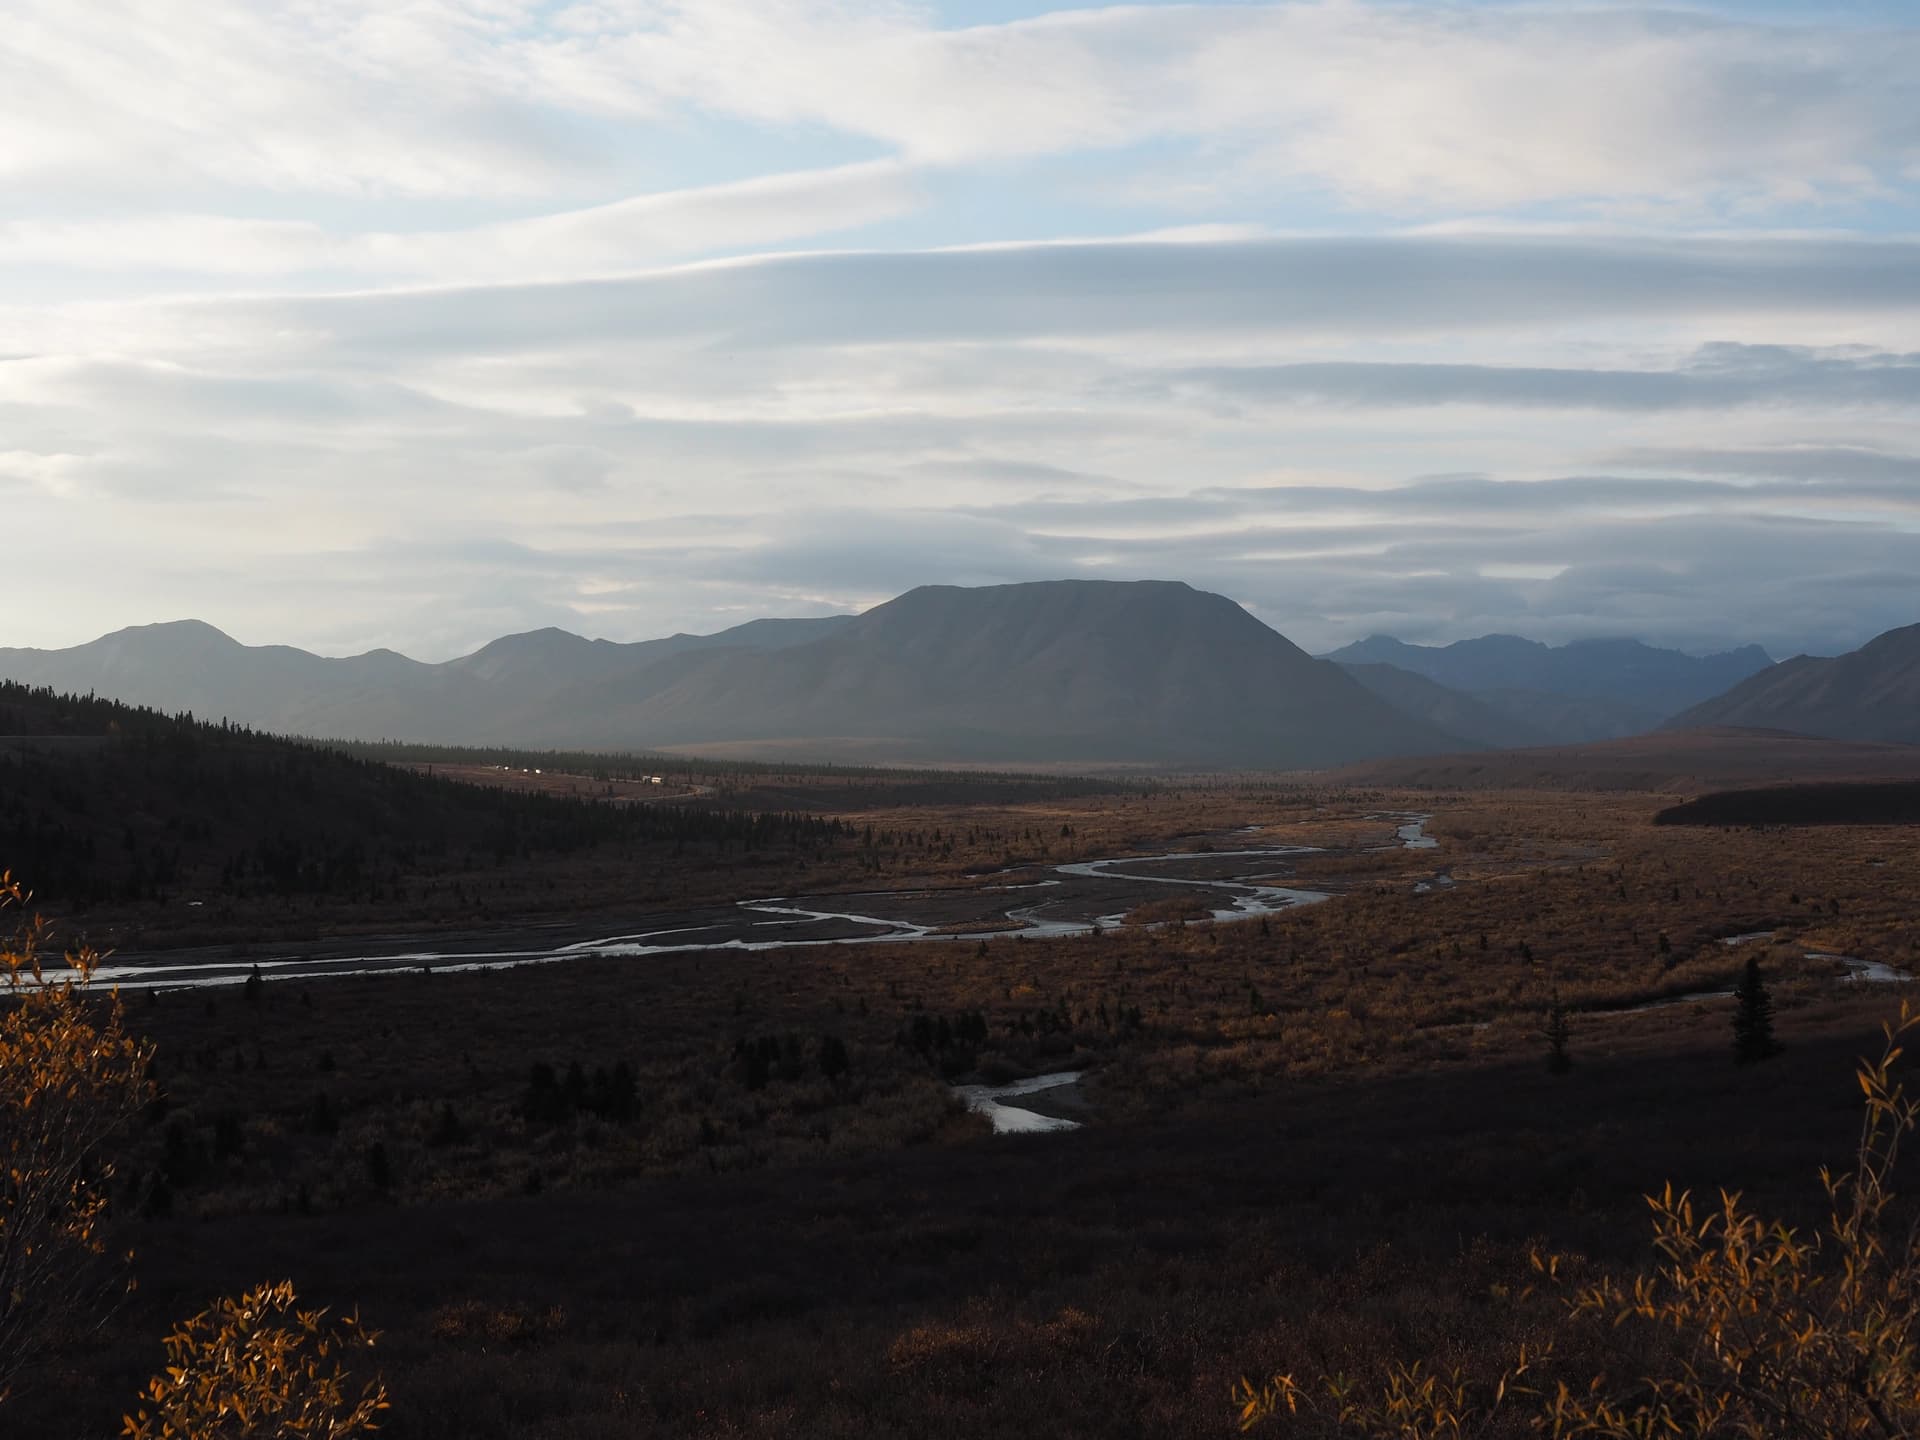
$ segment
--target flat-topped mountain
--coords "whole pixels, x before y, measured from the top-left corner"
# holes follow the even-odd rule
[[[574,713],[590,718],[593,744],[643,734],[651,744],[854,739],[886,744],[894,755],[1002,760],[1152,761],[1313,767],[1351,756],[1403,753],[1449,744],[1448,734],[1383,702],[1336,666],[1316,660],[1228,599],[1175,582],[1075,581],[970,588],[923,586],[846,622],[820,639],[774,652],[712,649],[682,653],[632,676],[564,697]]]
[[[1518,732],[1561,743],[1613,738],[1651,730],[1678,712],[1718,694],[1772,665],[1770,657],[1758,645],[1707,656],[1695,656],[1629,639],[1587,639],[1555,647],[1513,635],[1490,635],[1438,647],[1414,645],[1378,634],[1331,653],[1327,658],[1349,665],[1386,665],[1407,671],[1474,698]]]
[[[131,627],[66,650],[0,649],[0,678],[313,737],[626,749],[668,747],[853,760],[1127,763],[1316,768],[1378,757],[1590,742],[1660,727],[1746,726],[1857,740],[1920,742],[1920,625],[1890,632],[1850,655],[1772,664],[1757,646],[1699,658],[1629,640],[1591,640],[1554,647],[1507,635],[1427,648],[1377,636],[1317,660],[1230,600],[1177,582],[1068,580],[974,588],[924,586],[857,616],[754,620],[714,634],[615,644],[550,628],[502,637],[461,658],[429,665],[385,649],[330,659],[288,646],[245,646],[198,620]]]
[[[923,587],[854,617],[752,622],[710,637],[677,636],[625,646],[549,630],[502,638],[463,658],[430,666],[384,651],[331,660],[286,647],[247,647],[196,621],[132,628],[66,651],[0,650],[0,677],[289,732],[328,737],[620,747],[717,744],[917,759],[1129,762],[1314,767],[1383,755],[1458,748],[1467,738],[1393,706],[1334,664],[1313,658],[1232,601],[1176,582],[1074,581],[975,588]]]
[[[1860,649],[1834,658],[1798,655],[1673,718],[1674,728],[1715,725],[1758,726],[1841,739],[1920,744],[1920,623],[1883,633]]]

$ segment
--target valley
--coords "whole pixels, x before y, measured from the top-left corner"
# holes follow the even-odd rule
[[[383,0],[9,1],[0,36],[0,510],[11,545],[0,629],[0,1440],[1920,1440],[1920,6],[1912,0],[1537,4],[1532,0],[1232,0],[1228,3]]]
[[[1816,1166],[1844,1160],[1858,1115],[1847,1075],[1920,975],[1920,860],[1910,820],[1920,746],[1723,725],[1504,748],[1457,744],[1460,725],[1526,728],[1511,689],[1471,691],[1307,657],[1218,596],[1096,587],[1037,591],[1052,634],[1035,658],[1055,687],[1032,711],[978,716],[951,763],[846,765],[831,753],[954,755],[951,732],[848,736],[844,712],[761,744],[631,749],[295,738],[97,697],[0,684],[0,834],[58,945],[104,951],[87,1007],[104,1014],[110,989],[154,1053],[109,1199],[139,1287],[90,1347],[66,1349],[9,1407],[33,1433],[99,1434],[150,1365],[160,1320],[275,1273],[377,1325],[398,1440],[591,1440],[615,1434],[1025,1437],[1040,1402],[1068,1435],[1218,1435],[1238,1376],[1291,1365],[1376,1374],[1403,1355],[1486,1374],[1564,1323],[1528,1274],[1542,1242],[1579,1274],[1626,1272],[1644,1256],[1644,1195],[1664,1183],[1731,1185],[1802,1217]],[[859,696],[884,645],[853,623],[773,631],[774,645],[674,646],[657,663],[731,684],[741,714],[759,714],[758,677],[821,660]],[[935,593],[872,623],[882,634],[913,618],[885,684],[908,691],[986,615]],[[468,681],[569,655],[614,673],[631,657],[545,638],[495,651]],[[1736,1066],[1731,1037],[1758,983],[1782,1051]],[[1162,698],[1105,728],[1035,728],[1033,715],[1100,717],[1129,686]],[[1142,619],[1198,624],[1201,635],[1121,661]],[[1603,653],[1704,685],[1688,656],[1614,646]],[[1574,1377],[1604,1363],[1602,1349],[1570,1332],[1552,1362]],[[1530,665],[1566,666],[1571,648],[1495,648]],[[1189,732],[1180,698],[1240,717]],[[1121,766],[1092,762],[1094,736],[1130,736]],[[1248,647],[1208,648],[1243,629],[1269,656],[1236,679]],[[1322,759],[1320,768],[1228,764],[1254,752]]]
[[[229,955],[175,955],[127,996],[133,1022],[158,1041],[165,1107],[135,1139],[124,1192],[143,1286],[105,1348],[73,1369],[109,1394],[146,1360],[133,1338],[204,1286],[268,1266],[378,1320],[400,1436],[572,1436],[644,1422],[693,1435],[771,1434],[789,1426],[881,1434],[927,1403],[977,1435],[1021,1434],[1034,1388],[1065,1406],[1095,1366],[1110,1399],[1079,1410],[1067,1433],[1109,1433],[1122,1413],[1155,1414],[1162,1433],[1217,1434],[1227,1370],[1310,1348],[1330,1365],[1406,1334],[1425,1352],[1478,1364],[1541,1316],[1460,1292],[1525,1270],[1525,1237],[1545,1234],[1599,1265],[1632,1255],[1641,1191],[1668,1178],[1730,1179],[1797,1205],[1812,1167],[1847,1144],[1846,1066],[1906,987],[1849,981],[1850,961],[1906,973],[1920,954],[1920,860],[1901,826],[1710,830],[1652,824],[1662,792],[1347,790],[1242,775],[1188,788],[983,804],[974,822],[1016,834],[1133,830],[1136,854],[1031,860],[1002,874],[901,870],[880,887],[787,897],[834,922],[727,906],[526,939],[513,926],[393,951],[390,974],[307,972],[305,964],[367,970],[331,942],[252,988]],[[1749,956],[1763,961],[1788,1052],[1752,1074],[1725,1059],[1732,990]],[[857,942],[750,945],[761,923],[850,926]],[[1547,1072],[1542,1027],[1556,999],[1571,1015],[1571,1074]],[[1038,906],[1032,930],[932,938],[941,927]],[[966,809],[953,796],[893,815],[903,833],[945,826]],[[1309,1340],[1309,1315],[1355,1293],[1335,1331]],[[987,1379],[994,1355],[1028,1368],[1019,1388]],[[123,978],[159,957],[113,956]],[[230,983],[194,989],[200,962]]]
[[[1330,898],[1331,891],[1280,885],[1295,858],[1311,852],[1324,866],[1343,852],[1316,845],[1260,843],[1262,826],[1252,825],[1202,838],[1198,850],[1044,864],[1014,864],[979,877],[927,876],[928,888],[744,899],[725,905],[632,917],[625,932],[562,939],[580,928],[551,922],[535,930],[489,931],[484,948],[434,948],[434,936],[407,937],[406,949],[392,953],[369,951],[364,938],[350,945],[312,941],[295,954],[201,947],[160,952],[119,951],[96,975],[101,982],[131,989],[237,985],[258,973],[265,981],[373,974],[396,970],[444,972],[595,958],[682,955],[718,950],[766,950],[882,942],[1060,938],[1146,921],[1171,889],[1203,919],[1229,921],[1270,914]],[[1355,827],[1386,822],[1385,843],[1362,845],[1357,853],[1434,848],[1438,842],[1422,834],[1424,815],[1357,816]],[[1315,885],[1344,888],[1354,881],[1322,873]]]

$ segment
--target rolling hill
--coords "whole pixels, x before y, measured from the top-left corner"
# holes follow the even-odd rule
[[[552,885],[553,862],[588,856],[631,875],[638,864],[691,850],[706,864],[746,846],[783,854],[836,843],[842,828],[820,817],[663,805],[616,806],[440,780],[409,769],[231,726],[0,681],[0,863],[36,887],[38,896],[80,908],[196,897],[213,913],[238,902],[376,904],[391,912],[412,904],[471,912],[464,895]]]

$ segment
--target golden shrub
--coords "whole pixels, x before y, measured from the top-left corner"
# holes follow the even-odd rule
[[[1397,1362],[1364,1383],[1337,1374],[1304,1383],[1289,1373],[1240,1383],[1233,1394],[1243,1429],[1276,1419],[1376,1440],[1441,1440],[1522,1429],[1563,1440],[1764,1440],[1785,1436],[1808,1440],[1920,1436],[1920,1223],[1896,1231],[1890,1182],[1903,1140],[1920,1122],[1920,1100],[1910,1098],[1894,1072],[1920,1016],[1904,1004],[1879,1056],[1858,1067],[1865,1109],[1852,1172],[1821,1175],[1830,1215],[1820,1231],[1808,1235],[1750,1212],[1738,1193],[1722,1192],[1717,1206],[1701,1212],[1686,1192],[1649,1195],[1657,1260],[1649,1272],[1630,1278],[1608,1277],[1573,1294],[1563,1318],[1567,1325],[1596,1325],[1608,1336],[1637,1329],[1638,1375],[1534,1382],[1554,1352],[1520,1356],[1509,1372],[1487,1379]],[[1546,1282],[1558,1280],[1559,1257],[1537,1256],[1534,1264]]]
[[[81,1324],[97,1323],[124,1274],[109,1263],[104,1229],[112,1140],[146,1102],[152,1047],[129,1033],[117,991],[100,1001],[85,994],[100,960],[90,949],[67,953],[57,968],[43,962],[46,928],[37,915],[0,943],[0,1407],[14,1383]],[[126,1417],[123,1434],[133,1440],[331,1440],[371,1431],[388,1401],[378,1380],[354,1392],[337,1356],[375,1340],[352,1316],[324,1330],[325,1311],[298,1311],[292,1286],[283,1282],[215,1303],[167,1337],[167,1366],[149,1384],[136,1415]],[[0,911],[23,906],[28,896],[9,873],[0,873]]]
[[[263,1286],[237,1298],[223,1298],[176,1328],[166,1341],[167,1365],[149,1383],[137,1413],[124,1418],[124,1440],[323,1440],[335,1440],[376,1430],[378,1414],[389,1407],[384,1386],[376,1380],[355,1390],[338,1357],[344,1351],[371,1347],[378,1337],[350,1316],[325,1329],[325,1311],[297,1309],[290,1282]]]
[[[97,1319],[124,1281],[108,1263],[102,1227],[113,1168],[105,1156],[109,1141],[139,1110],[147,1096],[144,1075],[152,1048],[128,1034],[117,995],[102,1008],[88,1004],[81,995],[98,961],[90,950],[68,954],[57,971],[43,963],[44,925],[37,917],[0,942],[0,1401],[43,1352],[75,1327]],[[10,874],[0,874],[0,912],[21,905],[27,898]]]

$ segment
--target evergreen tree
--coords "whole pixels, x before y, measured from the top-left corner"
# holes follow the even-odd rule
[[[818,1053],[818,1063],[822,1074],[829,1082],[837,1084],[841,1077],[845,1075],[850,1067],[850,1056],[844,1041],[836,1035],[826,1035],[820,1039]]]
[[[1737,1006],[1733,1022],[1735,1059],[1740,1064],[1762,1061],[1778,1053],[1781,1047],[1775,1037],[1773,1027],[1773,1007],[1770,993],[1761,975],[1758,957],[1750,957],[1736,993]]]
[[[429,1145],[444,1146],[458,1143],[465,1139],[466,1133],[464,1128],[450,1103],[443,1103],[433,1131],[429,1138]]]
[[[1568,1018],[1556,989],[1549,1013],[1545,1033],[1548,1044],[1548,1070],[1554,1074],[1565,1074],[1573,1067],[1568,1051],[1570,1028]]]

